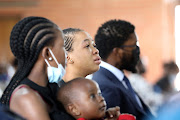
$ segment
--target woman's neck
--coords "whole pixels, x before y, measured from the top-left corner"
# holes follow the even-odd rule
[[[41,86],[45,86],[43,87],[47,86],[48,81],[46,69],[43,63],[42,65],[39,61],[39,65],[38,62],[36,62],[36,63],[32,69],[29,75],[28,76],[29,79],[37,84]]]
[[[66,72],[63,78],[64,82],[66,82],[70,81],[75,78],[81,77],[85,77],[88,76],[82,73],[77,70],[66,68]]]

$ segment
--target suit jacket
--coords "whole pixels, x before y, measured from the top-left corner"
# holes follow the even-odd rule
[[[136,116],[136,120],[144,120],[144,118],[149,119],[153,116],[149,110],[149,109],[144,103],[141,99],[142,98],[139,98],[142,104],[143,108],[144,109],[140,108],[138,104],[134,98],[124,86],[118,79],[115,75],[108,70],[102,67],[100,67],[100,70],[94,73],[92,79],[96,81],[99,85],[103,96],[105,99],[107,104],[107,108],[118,106],[120,107],[120,112],[123,113],[128,113],[133,115]]]

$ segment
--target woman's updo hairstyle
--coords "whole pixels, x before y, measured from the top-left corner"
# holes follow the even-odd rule
[[[63,30],[64,36],[64,46],[66,51],[69,52],[73,51],[72,45],[74,41],[75,35],[80,32],[84,31],[84,30],[77,28],[68,28]]]

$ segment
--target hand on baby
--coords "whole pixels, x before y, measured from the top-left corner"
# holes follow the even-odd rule
[[[112,108],[107,109],[106,114],[106,119],[104,120],[117,120],[120,115],[120,107],[117,106]]]
[[[121,114],[120,111],[120,107],[117,106],[112,108],[107,109],[106,114],[106,119],[104,120],[136,120],[136,117],[130,114]]]

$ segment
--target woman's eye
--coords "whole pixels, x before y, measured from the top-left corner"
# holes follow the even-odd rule
[[[86,47],[89,47],[91,45],[86,45]]]
[[[95,47],[96,49],[96,45],[92,45]]]

